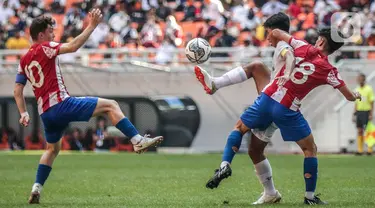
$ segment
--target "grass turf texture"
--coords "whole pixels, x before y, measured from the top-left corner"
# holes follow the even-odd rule
[[[238,154],[234,161],[232,177],[222,182],[218,189],[210,190],[205,188],[205,183],[213,173],[214,169],[219,165],[221,156],[217,154],[198,155],[124,154],[103,154],[83,153],[63,154],[59,156],[54,166],[49,179],[46,183],[43,192],[40,205],[28,205],[27,201],[34,179],[40,152],[29,154],[21,152],[1,152],[0,157],[0,208],[13,207],[129,207],[247,207],[258,198],[262,190],[249,159],[246,154]],[[330,203],[327,207],[375,207],[374,195],[375,191],[375,158],[365,156],[359,157],[351,156],[323,155],[319,158],[319,179],[317,192],[322,194],[322,198]],[[272,155],[269,157],[273,168],[275,184],[283,196],[282,203],[268,207],[303,207],[304,181],[302,175],[303,158],[299,155]],[[222,203],[229,200],[228,204]]]

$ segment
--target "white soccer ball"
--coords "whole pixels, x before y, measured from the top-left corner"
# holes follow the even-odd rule
[[[185,53],[190,62],[197,64],[200,64],[205,62],[210,58],[211,52],[211,47],[209,43],[204,39],[200,38],[195,38],[191,40],[190,40],[187,45],[185,49]]]

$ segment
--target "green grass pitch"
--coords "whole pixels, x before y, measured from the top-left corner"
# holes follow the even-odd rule
[[[250,207],[251,202],[258,198],[262,190],[247,154],[239,154],[233,162],[233,176],[224,181],[218,189],[209,190],[204,185],[220,162],[221,156],[217,154],[191,155],[135,154],[100,154],[86,153],[62,154],[57,159],[50,176],[44,188],[40,205],[27,205],[27,199],[33,183],[40,154],[7,153],[3,151],[0,155],[0,207],[4,208],[23,207],[141,207],[171,207],[175,208],[184,207]],[[327,207],[375,207],[375,158],[365,156],[359,157],[352,156],[322,155],[319,159],[319,179],[317,192],[322,194],[322,198],[330,203]],[[283,196],[282,203],[268,207],[303,207],[304,182],[302,173],[303,159],[302,155],[271,155],[269,158],[273,168],[275,184]],[[230,201],[225,206],[222,201]]]

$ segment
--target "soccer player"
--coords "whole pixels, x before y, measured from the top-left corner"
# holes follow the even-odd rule
[[[320,30],[320,35],[315,47],[309,45],[305,42],[293,39],[290,35],[277,29],[272,34],[284,41],[289,41],[294,48],[297,59],[297,66],[292,72],[290,81],[285,72],[285,67],[278,73],[278,77],[282,77],[282,83],[276,77],[252,106],[241,116],[241,120],[236,124],[238,130],[243,134],[250,130],[250,128],[259,127],[261,130],[268,127],[270,122],[274,121],[281,130],[284,140],[289,141],[296,141],[304,152],[305,156],[304,174],[306,186],[305,203],[310,205],[317,204],[325,204],[314,193],[316,185],[317,175],[317,169],[316,146],[309,127],[306,121],[298,110],[300,102],[305,95],[314,88],[323,84],[329,84],[338,89],[348,100],[353,101],[360,98],[359,93],[353,93],[348,89],[340,78],[337,70],[328,63],[327,56],[342,46],[342,43],[338,43],[333,41],[330,36],[330,29]],[[248,152],[254,152],[252,159],[258,152],[258,158],[264,158],[264,149],[267,143],[253,143],[253,138]],[[277,41],[274,37],[270,42]],[[263,100],[268,98],[268,103]],[[262,119],[268,120],[265,123]],[[269,92],[270,95],[264,94]],[[268,185],[263,183],[263,186]]]
[[[356,155],[362,155],[363,153],[364,133],[364,129],[365,129],[368,122],[372,120],[373,112],[374,96],[372,87],[370,85],[366,84],[366,78],[365,74],[360,73],[362,74],[359,74],[357,80],[359,85],[356,89],[356,91],[360,93],[363,99],[360,101],[358,100],[356,101],[353,116],[353,120],[356,124],[357,130],[357,151]],[[372,147],[368,147],[367,150],[367,154],[370,155],[372,154]]]
[[[46,151],[41,157],[36,175],[36,179],[31,192],[29,203],[39,203],[41,193],[43,186],[51,171],[52,165],[60,150],[61,145],[60,139],[65,128],[73,121],[87,121],[92,117],[103,114],[106,114],[112,123],[125,135],[130,138],[136,152],[140,153],[144,151],[149,147],[155,146],[164,139],[160,136],[153,138],[141,136],[131,122],[125,117],[116,101],[95,97],[70,97],[68,92],[65,86],[57,56],[61,54],[76,52],[87,40],[96,27],[101,22],[102,16],[100,9],[93,9],[89,14],[89,25],[81,34],[68,43],[63,44],[54,42],[54,21],[51,17],[41,16],[34,19],[30,27],[30,33],[34,43],[28,51],[21,59],[14,89],[14,95],[21,117],[19,121],[23,126],[28,126],[30,121],[29,115],[27,111],[23,91],[28,79],[36,97],[38,106],[38,110],[44,125],[47,144]]]
[[[330,64],[327,57],[342,46],[344,43],[336,42],[331,38],[331,29],[322,29],[319,33],[319,37],[315,45],[315,47],[303,41],[295,39],[289,34],[280,30],[276,29],[272,31],[271,39],[286,41],[293,47],[296,60],[296,64],[293,70],[288,70],[288,66],[284,67],[276,76],[285,79],[284,83],[280,84],[276,78],[265,88],[254,104],[247,109],[241,116],[241,125],[240,129],[244,132],[254,128],[265,129],[273,122],[279,127],[284,141],[291,141],[296,142],[304,153],[304,175],[306,192],[305,193],[304,203],[309,205],[322,204],[327,204],[314,194],[316,188],[318,167],[317,152],[317,148],[310,127],[299,110],[301,102],[306,95],[315,88],[319,86],[328,84],[337,89],[350,101],[354,101],[361,98],[360,94],[351,92],[339,75],[337,69]]]
[[[211,77],[205,70],[198,66],[195,69],[196,76],[201,83],[208,94],[213,94],[220,88],[239,83],[251,78],[254,78],[258,94],[260,94],[262,90],[270,81],[270,70],[261,62],[255,61],[243,67],[238,67],[226,73],[220,77]],[[275,203],[281,201],[281,194],[275,189],[272,177],[272,169],[269,162],[264,155],[260,157],[256,150],[263,148],[268,144],[277,128],[274,123],[262,132],[258,129],[253,129],[249,149],[249,155],[254,165],[258,179],[264,187],[263,195],[253,204]],[[207,182],[206,187],[212,189],[218,187],[221,181],[231,175],[232,171],[230,165],[236,153],[240,147],[242,139],[242,134],[236,128],[232,131],[227,141],[224,151],[220,168],[216,170],[214,176]],[[277,42],[270,42],[273,47],[276,47],[273,58],[273,63],[272,78],[286,63],[291,66],[294,62],[294,55],[291,46],[282,40]],[[268,33],[268,40],[273,29],[277,28],[287,32],[289,31],[290,23],[289,17],[285,14],[280,12],[267,19],[264,25]]]

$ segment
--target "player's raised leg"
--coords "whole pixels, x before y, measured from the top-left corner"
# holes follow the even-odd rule
[[[275,124],[271,124],[265,131],[261,131],[257,129],[252,130],[252,135],[250,145],[249,143],[248,153],[254,165],[255,171],[258,178],[264,189],[264,190],[259,199],[253,203],[254,205],[263,204],[277,203],[281,201],[282,197],[281,195],[275,188],[272,175],[272,169],[270,164],[268,160],[264,154],[264,150],[267,145],[272,137],[277,128]]]
[[[150,147],[156,146],[163,140],[163,136],[158,136],[153,138],[149,138],[148,135],[142,136],[139,134],[137,130],[127,117],[125,117],[118,104],[115,100],[104,99],[102,98],[98,98],[97,104],[92,116],[94,117],[103,114],[107,114],[108,117],[113,125],[114,125],[126,136],[130,139],[133,145],[135,152],[140,153],[146,150]]]
[[[195,73],[198,80],[202,85],[207,94],[214,94],[218,89],[246,81],[247,79],[254,78],[256,85],[258,93],[262,90],[264,86],[269,83],[270,77],[270,72],[266,66],[262,62],[258,61],[253,61],[253,62],[243,67],[239,66],[229,71],[223,75],[219,77],[213,77],[205,70],[202,67],[198,66],[195,67]]]

